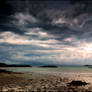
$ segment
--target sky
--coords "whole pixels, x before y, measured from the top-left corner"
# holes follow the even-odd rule
[[[41,65],[79,65],[92,64],[92,1],[90,0],[43,0],[33,0],[35,1],[29,0],[0,0],[0,62],[10,64],[20,64]]]

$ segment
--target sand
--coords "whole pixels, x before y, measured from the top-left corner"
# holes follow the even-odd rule
[[[73,80],[73,79],[68,78],[64,78],[61,76],[46,74],[33,74],[35,73],[30,74],[14,73],[0,73],[0,92],[17,92],[15,91],[20,92],[18,91],[23,92],[92,92],[92,85],[89,83],[88,85],[82,86],[77,86],[69,85],[67,84]]]

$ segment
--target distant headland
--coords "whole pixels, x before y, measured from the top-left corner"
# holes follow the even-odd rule
[[[39,67],[50,68],[57,68],[59,66],[51,65],[43,65],[45,66],[41,66]]]
[[[83,65],[89,68],[92,68],[92,65]]]
[[[4,63],[0,63],[0,67],[33,67],[30,65],[24,65],[18,64],[20,65],[13,64],[9,65]]]

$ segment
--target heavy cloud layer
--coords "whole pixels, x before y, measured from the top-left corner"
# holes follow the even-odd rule
[[[47,1],[37,0],[33,1],[27,0],[16,0],[18,1],[12,0],[3,0],[5,1],[1,1],[0,12],[0,50],[1,48],[0,54],[0,58],[1,62],[11,63],[18,64],[22,63],[23,64],[31,64],[35,65],[48,64],[59,64],[57,65],[66,64],[68,65],[75,64],[81,65],[86,64],[91,64],[91,60],[92,52],[91,54],[92,46],[92,36],[91,38],[92,32],[92,25],[91,27],[92,21],[92,3],[90,0],[86,1],[80,0],[75,1],[71,0],[61,0],[63,1],[55,0],[51,1],[45,0]],[[5,52],[9,52],[8,54]]]

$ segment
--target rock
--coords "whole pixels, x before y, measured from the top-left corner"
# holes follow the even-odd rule
[[[69,83],[68,84],[68,85],[73,86],[84,86],[88,84],[88,83],[80,81],[73,81]]]

